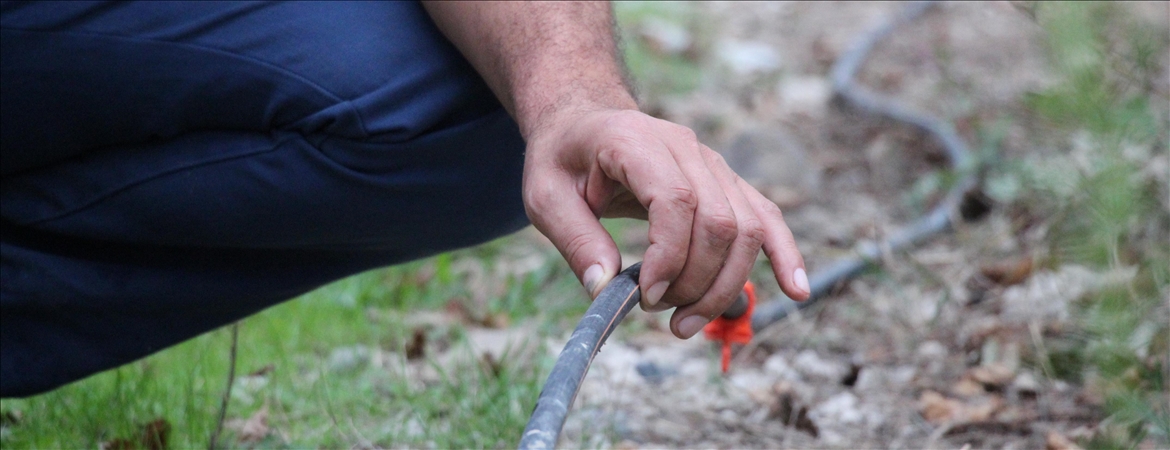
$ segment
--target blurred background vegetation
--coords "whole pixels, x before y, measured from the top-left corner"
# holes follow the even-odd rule
[[[1043,217],[1052,225],[1050,264],[1078,263],[1119,274],[1127,281],[1081,298],[1077,311],[1079,330],[1070,334],[1072,342],[1057,343],[1061,354],[1048,356],[1053,376],[1088,384],[1103,400],[1108,416],[1100,433],[1087,446],[1103,448],[1134,448],[1152,432],[1163,446],[1170,443],[1170,402],[1165,385],[1170,378],[1170,188],[1167,184],[1167,164],[1170,98],[1164,87],[1164,58],[1170,46],[1170,34],[1132,20],[1124,9],[1108,3],[1033,4],[1047,34],[1052,61],[1063,78],[1060,83],[1027,99],[1029,105],[1055,133],[1073,137],[1071,151],[1062,155],[1003,162],[995,181],[1016,187],[1000,194],[1011,207],[1025,208],[1034,217]]]
[[[587,306],[585,297],[558,254],[530,229],[515,236],[406,265],[355,275],[240,322],[237,365],[221,447],[255,448],[425,447],[436,448],[507,447],[516,444],[553,359],[545,352],[523,352],[520,344],[488,358],[475,353],[473,329],[516,329],[537,344],[562,338]],[[1132,19],[1128,10],[1111,3],[1022,3],[1015,5],[1042,26],[1056,82],[1024,98],[1025,110],[1008,119],[1027,123],[1032,131],[1053,141],[1058,150],[1007,157],[986,153],[986,191],[997,207],[1012,211],[1020,226],[1047,228],[1040,266],[1084,265],[1121,280],[1080,297],[1072,324],[1030,361],[1049,378],[1081,385],[1098,398],[1106,417],[1095,434],[1079,443],[1092,448],[1131,448],[1170,445],[1170,398],[1165,387],[1170,374],[1170,162],[1170,99],[1164,78],[1170,34]],[[160,435],[171,448],[208,447],[227,382],[231,330],[225,327],[144,359],[40,396],[0,401],[3,417],[0,440],[4,448],[154,448]],[[716,43],[719,30],[688,4],[637,2],[616,5],[626,58],[644,104],[652,109],[663,99],[692,91],[730,75],[700,63],[724,50]],[[637,254],[639,224],[612,220],[608,224],[625,252]],[[979,135],[992,140],[996,124],[983,124]],[[439,352],[464,354],[465,358],[439,361]],[[680,26],[689,31],[685,36],[670,36]],[[771,81],[748,80],[749,89]],[[169,431],[159,434],[159,419]],[[648,28],[656,39],[642,36]]]

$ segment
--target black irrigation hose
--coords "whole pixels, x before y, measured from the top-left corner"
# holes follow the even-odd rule
[[[879,259],[883,251],[895,251],[920,242],[949,228],[964,197],[978,184],[966,145],[948,123],[910,109],[862,88],[854,83],[854,77],[872,48],[898,26],[921,15],[933,2],[911,3],[903,11],[861,36],[834,64],[831,75],[835,96],[857,110],[912,125],[935,138],[943,145],[952,168],[965,175],[930,212],[881,243],[867,242],[858,245],[857,256],[839,261],[810,276],[811,297],[799,304],[782,295],[756,307],[752,321],[753,329],[759,330],[788,316],[792,311],[805,308],[826,295],[836,284],[857,274]],[[637,283],[640,270],[640,263],[627,268],[611,281],[590,307],[570,338],[555,365],[538,399],[536,407],[519,444],[520,449],[554,449],[568,412],[591,362],[615,327],[641,299]]]
[[[592,361],[602,345],[617,325],[640,301],[641,295],[638,285],[641,263],[636,263],[618,274],[601,292],[588,309],[571,336],[556,362],[540,394],[534,411],[520,441],[519,449],[549,449],[554,448],[568,412]]]

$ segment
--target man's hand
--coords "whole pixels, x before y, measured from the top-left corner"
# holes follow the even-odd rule
[[[525,167],[524,200],[535,226],[554,242],[594,296],[620,268],[619,251],[597,217],[649,217],[649,247],[645,254],[640,280],[645,308],[654,311],[677,305],[670,327],[678,337],[689,338],[715,317],[722,313],[742,290],[762,245],[767,252],[782,288],[794,298],[804,299],[809,291],[800,254],[778,208],[732,172],[720,155],[698,142],[690,129],[628,110],[594,110],[544,129],[529,141]]]
[[[622,82],[612,35],[612,21],[608,5],[552,3],[455,3],[426,3],[427,10],[439,26],[473,64],[516,119],[527,142],[523,194],[527,212],[534,225],[553,242],[594,297],[622,267],[617,246],[598,220],[602,217],[631,217],[649,219],[649,244],[640,276],[644,310],[661,310],[678,307],[670,321],[674,335],[688,339],[728,307],[743,287],[761,247],[770,259],[778,283],[791,298],[802,300],[810,294],[802,258],[778,208],[732,172],[720,155],[698,142],[691,129],[641,114]]]

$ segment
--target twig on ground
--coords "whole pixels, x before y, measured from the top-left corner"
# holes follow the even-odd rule
[[[208,449],[213,450],[217,449],[218,440],[223,428],[226,416],[226,413],[234,383],[237,355],[239,328],[239,322],[234,322],[231,327],[231,339],[229,361],[229,368],[227,382],[222,398],[216,427],[210,437]]]

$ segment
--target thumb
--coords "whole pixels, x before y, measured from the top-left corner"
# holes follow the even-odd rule
[[[575,188],[544,190],[548,194],[530,196],[526,202],[529,216],[535,227],[555,245],[592,298],[596,298],[601,291],[621,269],[621,259],[616,244],[608,232],[601,224],[584,199],[577,195]]]

